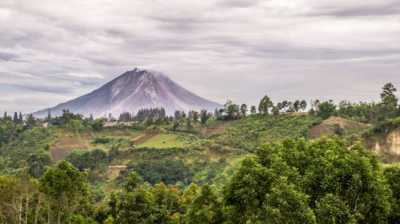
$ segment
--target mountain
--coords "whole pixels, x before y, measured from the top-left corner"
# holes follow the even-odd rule
[[[126,72],[98,89],[88,94],[58,105],[52,108],[45,109],[32,114],[36,117],[43,117],[47,116],[49,112],[54,116],[61,115],[64,109],[87,116],[93,115],[95,117],[105,117],[111,114],[116,117],[125,112],[130,112],[135,114],[140,109],[158,108],[163,107],[168,115],[173,115],[176,110],[185,111],[194,110],[198,111],[204,109],[213,111],[222,105],[202,98],[182,87],[160,72],[135,68],[134,70]]]

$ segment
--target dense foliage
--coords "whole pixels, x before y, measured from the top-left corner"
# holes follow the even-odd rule
[[[219,189],[209,185],[199,186],[192,184],[184,188],[159,183],[149,184],[137,172],[130,172],[124,177],[121,191],[116,190],[99,197],[94,188],[89,186],[86,173],[77,169],[71,164],[64,161],[47,170],[39,180],[26,176],[17,177],[7,176],[0,177],[0,221],[8,223],[43,223],[49,221],[53,223],[227,223],[399,223],[399,201],[400,189],[398,185],[400,174],[398,166],[384,169],[376,158],[359,145],[348,148],[344,142],[336,139],[323,139],[315,141],[307,141],[300,139],[262,146],[253,156],[247,156],[229,180]]]

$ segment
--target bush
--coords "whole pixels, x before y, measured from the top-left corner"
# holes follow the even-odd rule
[[[142,161],[137,164],[132,165],[128,167],[127,171],[123,172],[123,176],[127,175],[128,172],[134,171],[138,173],[147,182],[154,184],[162,182],[166,184],[176,184],[177,182],[181,182],[185,184],[191,183],[193,174],[191,170],[180,160],[151,160],[147,161]]]

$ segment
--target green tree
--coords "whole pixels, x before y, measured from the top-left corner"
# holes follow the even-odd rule
[[[154,216],[155,208],[151,192],[146,189],[147,188],[142,187],[138,187],[132,191],[126,192],[121,193],[117,201],[116,206],[116,217],[114,217],[115,223],[122,224],[145,223],[143,224],[149,223],[147,224],[153,223],[156,218]]]
[[[186,213],[185,218],[185,223],[192,224],[214,224],[223,223],[224,219],[222,208],[222,204],[219,200],[217,195],[214,192],[210,186],[206,185],[201,188],[200,195],[196,198],[194,200],[190,205]]]
[[[131,192],[135,190],[137,188],[144,183],[142,177],[135,172],[130,172],[124,180],[124,190],[127,192]]]
[[[51,158],[49,154],[47,152],[43,151],[39,151],[39,152],[31,154],[28,159],[27,161],[28,165],[28,173],[33,177],[37,178],[41,177],[44,173],[46,169],[50,164],[51,166]]]
[[[103,130],[105,122],[105,119],[96,119],[92,121],[91,126],[92,130],[96,132],[100,132],[99,131]]]
[[[256,114],[257,112],[256,106],[253,105],[253,107],[252,105],[250,111],[252,115]]]
[[[392,83],[388,83],[383,86],[381,96],[381,107],[380,120],[383,120],[387,118],[391,118],[396,116],[399,114],[398,103],[398,99],[395,94],[397,90]]]
[[[308,203],[308,199],[307,195],[300,191],[296,189],[297,187],[293,184],[287,183],[285,179],[281,179],[276,185],[272,187],[270,193],[267,194],[262,206],[266,212],[262,216],[266,223],[277,224],[284,223],[288,224],[307,223],[316,223],[316,219],[313,210],[309,207]]]
[[[247,111],[248,109],[246,104],[242,104],[240,107],[240,110],[242,117],[246,117],[247,113]]]
[[[263,114],[268,114],[270,109],[273,107],[273,103],[270,98],[267,95],[263,97],[259,104],[259,108],[258,108],[260,113]]]
[[[71,164],[65,161],[61,161],[56,167],[49,168],[40,180],[40,188],[42,192],[46,195],[51,204],[51,207],[49,207],[49,215],[54,208],[56,215],[56,219],[58,224],[63,223],[68,220],[83,199],[87,197],[88,190],[87,185],[87,181],[85,175],[82,173]]]
[[[320,118],[326,119],[335,114],[336,110],[336,105],[330,100],[331,101],[326,101],[318,104],[317,112],[317,116],[322,117]]]
[[[233,120],[239,118],[240,112],[240,110],[239,105],[235,104],[231,101],[229,100],[225,105],[225,107],[226,119],[231,120]]]
[[[18,113],[16,112],[14,112],[13,121],[16,125],[17,124],[19,123]]]
[[[333,194],[328,194],[322,198],[317,202],[316,207],[316,214],[318,223],[331,224],[354,224],[356,223],[355,219],[351,213],[350,209],[344,201],[343,201],[337,196]]]
[[[293,108],[295,112],[298,112],[301,108],[301,101],[300,100],[296,100],[293,104]]]
[[[300,103],[300,109],[304,111],[306,110],[307,106],[307,102],[304,100],[303,99]]]
[[[210,114],[206,111],[208,110],[202,110],[200,113],[200,120],[201,124],[205,125],[209,119],[210,118]]]
[[[224,193],[224,200],[227,207],[228,214],[228,218],[231,223],[271,223],[275,224],[282,223],[315,223],[315,217],[313,211],[309,208],[307,195],[298,190],[295,184],[289,184],[283,176],[288,168],[277,163],[273,165],[277,165],[276,170],[266,167],[267,163],[257,158],[246,158],[243,162],[241,167],[225,188]]]
[[[182,210],[182,205],[179,200],[180,198],[180,192],[177,188],[173,187],[168,187],[163,183],[159,183],[154,186],[151,190],[154,206],[154,223],[164,224],[175,223],[180,220],[180,213]]]
[[[392,224],[396,224],[400,223],[400,167],[398,166],[391,166],[393,167],[386,168],[384,172],[385,177],[389,185],[392,192],[391,203],[392,206],[391,211],[389,218],[389,223]]]
[[[272,111],[271,109],[272,114],[276,116],[279,115],[280,111],[278,107],[279,106],[276,106],[272,107]]]
[[[397,90],[392,83],[388,83],[383,86],[381,96],[382,103],[386,106],[391,107],[397,107],[398,101],[398,100],[395,94]]]

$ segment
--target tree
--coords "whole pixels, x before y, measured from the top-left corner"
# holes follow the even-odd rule
[[[239,105],[233,103],[232,101],[228,100],[226,104],[224,106],[226,115],[226,119],[231,120],[233,120],[239,118],[239,116],[240,110]]]
[[[192,118],[194,122],[198,122],[199,118],[199,113],[197,111],[193,111]]]
[[[321,200],[317,202],[316,207],[316,214],[318,223],[331,224],[354,224],[356,223],[355,219],[346,203],[341,200],[337,195],[332,194],[328,194],[321,199]]]
[[[383,120],[386,118],[390,118],[394,117],[399,114],[398,105],[398,99],[395,94],[397,90],[392,83],[386,83],[382,89],[381,98],[382,111],[381,112],[381,119]]]
[[[154,186],[151,190],[155,212],[153,213],[154,219],[153,223],[167,224],[172,223],[178,223],[180,219],[179,213],[182,211],[182,205],[180,202],[180,193],[178,189],[174,187],[169,187],[163,183],[159,183]]]
[[[247,106],[246,104],[242,104],[240,107],[240,110],[242,117],[246,117],[247,113],[247,109],[248,111]]]
[[[242,165],[236,174],[226,186],[224,192],[224,200],[227,207],[229,222],[242,224],[251,223],[315,223],[315,217],[312,210],[308,206],[307,196],[298,190],[296,186],[287,182],[286,178],[278,177],[285,173],[286,167],[279,165],[279,172],[275,172],[271,169],[265,166],[256,158],[248,158],[243,161]]]
[[[35,211],[40,207],[39,203],[34,205],[32,199],[34,194],[38,195],[36,182],[31,179],[25,176],[20,177],[4,176],[0,176],[0,223],[13,223],[17,224],[28,223],[31,214],[36,217]],[[35,217],[33,223],[37,223]]]
[[[16,112],[14,112],[13,120],[14,124],[17,124],[21,122],[19,122],[18,113]]]
[[[192,123],[190,118],[188,117],[186,120],[186,130],[188,131],[192,131],[193,127]]]
[[[186,166],[181,160],[173,159],[169,159],[167,160],[158,160],[142,161],[135,164],[129,165],[126,172],[136,171],[145,181],[151,184],[156,184],[160,182],[167,184],[177,184],[178,181],[184,184],[189,184],[192,180],[192,172],[189,167]]]
[[[268,114],[270,109],[271,108],[273,107],[273,103],[270,98],[266,95],[267,96],[263,96],[265,97],[260,101],[259,108],[258,108],[260,113],[263,114]]]
[[[63,220],[67,220],[73,213],[76,208],[80,203],[80,201],[86,197],[88,192],[87,185],[87,181],[85,175],[82,173],[71,164],[65,161],[61,161],[56,167],[49,168],[40,180],[40,187],[41,191],[45,194],[50,202],[56,213],[57,219],[56,223],[60,224]],[[49,207],[48,210],[54,210]],[[51,211],[48,211],[50,215]]]
[[[209,185],[204,185],[201,189],[200,195],[196,198],[194,200],[190,205],[186,213],[185,218],[185,223],[190,224],[216,224],[223,223],[224,217],[222,209],[222,205],[217,196]]]
[[[300,109],[301,108],[300,103],[302,103],[298,100],[296,100],[293,104],[293,108],[295,112],[298,112]]]
[[[391,166],[393,167],[386,168],[384,172],[385,177],[387,181],[392,192],[391,205],[392,205],[391,212],[389,218],[389,223],[392,224],[396,224],[400,223],[400,167],[398,166]]]
[[[267,194],[262,206],[266,212],[260,215],[264,219],[266,223],[276,224],[283,223],[291,224],[304,223],[317,223],[313,210],[309,207],[308,203],[308,199],[307,195],[299,190],[296,185],[287,183],[285,179],[281,179],[276,185],[271,188],[270,193]]]
[[[322,117],[320,118],[326,119],[335,114],[336,110],[336,105],[330,100],[331,101],[326,101],[318,104],[317,112],[317,116]]]
[[[210,118],[210,114],[206,111],[208,110],[202,110],[200,113],[200,120],[201,124],[205,125],[209,119]]]
[[[144,182],[141,176],[135,172],[130,172],[126,178],[124,180],[124,190],[127,192],[131,192],[133,191],[140,186]]]
[[[29,128],[32,128],[36,126],[36,119],[32,116],[34,115],[30,114],[27,116],[26,122],[26,126]]]
[[[175,120],[179,120],[185,116],[183,114],[185,113],[181,111],[175,111],[174,116]]]
[[[388,83],[384,85],[382,89],[381,98],[383,104],[390,107],[396,107],[398,102],[398,100],[395,94],[397,90],[392,83]]]
[[[104,127],[105,121],[105,119],[96,119],[92,121],[91,126],[92,130],[96,132],[97,132],[101,131]]]
[[[274,116],[279,115],[280,112],[278,106],[273,106],[271,111],[273,115],[276,115]]]
[[[28,165],[28,172],[32,177],[37,178],[41,177],[44,173],[46,169],[51,163],[51,159],[48,153],[43,151],[42,151],[35,153],[31,154],[27,161]]]
[[[51,122],[52,119],[51,110],[48,110],[47,121],[47,122]]]
[[[250,111],[252,115],[256,114],[257,112],[256,106],[253,105],[253,107],[252,105]]]
[[[300,103],[300,109],[303,111],[305,111],[307,107],[307,103],[306,100],[302,100]]]
[[[7,112],[4,112],[3,119],[4,120],[10,120],[11,119],[10,116],[9,117]]]
[[[85,128],[81,120],[77,119],[74,119],[70,120],[67,124],[67,128],[76,133],[80,133]]]
[[[154,210],[155,208],[153,202],[152,194],[146,188],[142,187],[137,187],[133,191],[125,192],[121,193],[118,198],[116,202],[115,215],[117,217],[114,217],[115,223],[122,224],[145,223],[154,223],[155,217],[152,215],[156,212]]]

